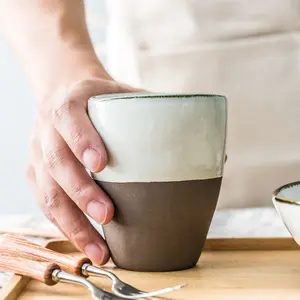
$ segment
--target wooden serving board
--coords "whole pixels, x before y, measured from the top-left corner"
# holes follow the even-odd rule
[[[246,299],[253,300],[253,297],[266,300],[285,299],[291,300],[300,298],[300,248],[292,238],[269,238],[264,239],[248,238],[244,239],[208,239],[203,253],[196,267],[188,270],[176,272],[154,273],[132,272],[118,269],[109,263],[106,268],[112,270],[122,279],[143,290],[159,289],[185,282],[189,285],[179,291],[167,294],[163,297],[159,297],[155,299],[184,300],[204,299],[208,300],[225,299],[236,300]],[[7,300],[41,300],[90,299],[89,292],[82,287],[63,283],[50,287],[34,280],[15,275],[3,289],[0,294],[0,299]],[[52,241],[47,244],[48,248],[64,253],[74,253],[76,249],[67,241]],[[91,281],[100,287],[110,291],[110,281],[103,278],[90,278]]]

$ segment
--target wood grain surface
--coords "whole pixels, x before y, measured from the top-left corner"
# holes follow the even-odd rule
[[[59,270],[59,266],[53,263],[48,262],[44,262],[29,260],[22,258],[18,256],[18,252],[16,249],[12,251],[1,249],[0,254],[0,270],[9,272],[14,273],[20,275],[28,276],[48,285],[55,285],[56,283],[52,278],[52,272],[55,270]]]
[[[196,267],[185,271],[162,273],[152,273],[132,272],[116,269],[111,262],[105,268],[112,270],[122,279],[141,289],[150,290],[162,288],[187,281],[188,286],[177,292],[170,293],[156,299],[181,300],[198,300],[202,299],[209,300],[226,299],[231,300],[244,299],[249,300],[254,298],[268,300],[287,299],[291,300],[300,298],[300,249],[291,238],[257,239],[219,239],[207,240],[206,247]],[[47,286],[32,279],[18,297],[10,298],[6,290],[6,298],[2,298],[0,293],[0,299],[11,300],[16,299],[27,300],[42,299],[40,300],[90,299],[89,293],[82,287],[61,283],[53,287]],[[69,253],[77,250],[70,243],[65,241],[57,241],[49,243],[47,247]],[[110,283],[107,279],[90,277],[89,279],[100,287],[110,290]],[[11,292],[15,291],[12,287]],[[16,279],[15,275],[12,280]]]
[[[82,276],[82,267],[85,263],[92,264],[92,262],[86,257],[78,257],[60,253],[61,252],[51,250],[34,243],[30,242],[30,241],[12,234],[5,234],[0,237],[0,252],[2,251],[7,252],[12,249],[18,249],[19,255],[26,259],[38,261],[46,261],[54,263],[60,266],[61,269],[69,273],[77,275]]]

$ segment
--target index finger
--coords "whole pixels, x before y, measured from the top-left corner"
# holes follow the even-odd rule
[[[56,119],[54,124],[56,129],[65,141],[78,160],[88,169],[93,172],[99,172],[107,165],[107,153],[103,142],[90,121],[83,103],[79,103],[74,101],[69,101],[64,104],[58,110],[60,117]]]
[[[69,94],[53,111],[53,121],[56,129],[66,142],[79,161],[92,172],[99,172],[107,165],[107,153],[103,142],[93,126],[87,114],[87,102],[90,97],[101,94],[118,93],[137,92],[142,90],[130,87],[126,85],[119,84],[110,80],[93,79],[83,81],[74,86]]]

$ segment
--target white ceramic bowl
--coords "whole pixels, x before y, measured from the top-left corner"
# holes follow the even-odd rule
[[[280,187],[274,191],[272,199],[274,205],[276,209],[284,223],[286,227],[299,246],[300,244],[300,181],[298,182],[293,182]]]

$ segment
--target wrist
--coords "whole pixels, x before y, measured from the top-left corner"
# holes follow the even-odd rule
[[[102,65],[95,54],[88,51],[73,52],[68,55],[60,55],[54,59],[55,61],[46,76],[46,79],[37,78],[34,87],[35,92],[38,103],[54,97],[59,94],[64,94],[75,82],[92,78],[99,78],[107,80],[113,80],[111,77]]]

